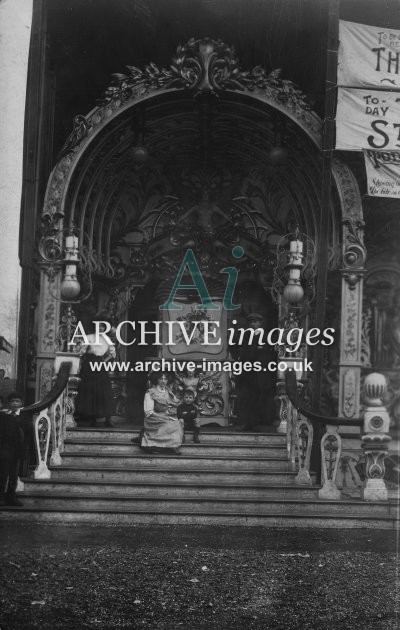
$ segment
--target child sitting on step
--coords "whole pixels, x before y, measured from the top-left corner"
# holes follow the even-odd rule
[[[200,431],[200,419],[197,417],[198,409],[195,403],[195,394],[192,389],[186,389],[183,394],[183,401],[177,408],[177,418],[183,420],[184,426],[184,430],[193,429],[194,430],[193,441],[195,443],[200,443],[199,437]]]

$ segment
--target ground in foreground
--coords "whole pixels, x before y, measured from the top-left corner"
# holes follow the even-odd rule
[[[396,536],[393,532],[362,530],[298,530],[222,527],[118,527],[31,525],[2,522],[0,526],[1,584],[0,630],[97,628],[104,629],[122,628],[167,630],[234,629],[274,629],[330,630],[337,629],[390,630],[398,628],[400,613],[397,552]]]

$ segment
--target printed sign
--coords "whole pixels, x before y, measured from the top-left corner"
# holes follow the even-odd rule
[[[388,197],[400,199],[400,151],[379,151],[365,150],[364,154],[367,177],[368,193],[371,196]]]
[[[360,24],[344,21],[340,21],[339,27],[338,71],[337,80],[338,86],[365,87],[371,87],[387,89],[400,89],[400,31],[396,30]]]
[[[351,150],[369,149],[376,150],[400,150],[400,93],[347,88],[339,88],[336,118],[336,149]]]

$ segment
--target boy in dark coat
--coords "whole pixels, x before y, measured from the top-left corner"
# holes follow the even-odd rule
[[[7,412],[0,412],[0,505],[23,506],[22,502],[17,498],[16,493],[20,463],[25,454],[24,433],[21,423],[25,418],[20,417],[19,412],[22,405],[22,399],[18,394],[13,393],[8,396],[10,410]]]
[[[193,442],[198,443],[200,442],[199,438],[200,430],[200,421],[197,417],[198,410],[195,401],[195,393],[190,389],[186,389],[183,394],[183,401],[177,408],[177,415],[178,419],[182,419],[184,423],[184,431],[192,427],[194,431]]]

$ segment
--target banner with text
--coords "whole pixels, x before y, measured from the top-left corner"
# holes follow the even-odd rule
[[[347,88],[338,88],[338,94],[336,120],[336,149],[349,150],[359,150],[365,148],[379,150],[383,149],[391,151],[400,150],[400,93]]]
[[[400,199],[400,151],[379,151],[365,150],[364,154],[367,178],[368,194],[372,196],[397,198]]]
[[[360,24],[344,21],[339,21],[338,69],[337,82],[339,86],[366,87],[372,87],[400,89],[400,31],[391,29]]]

